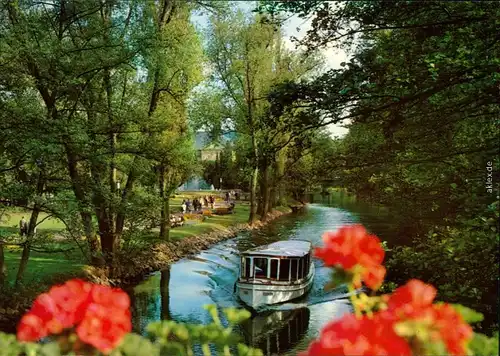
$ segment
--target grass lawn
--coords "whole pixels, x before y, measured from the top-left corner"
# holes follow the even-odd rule
[[[30,254],[30,258],[23,279],[25,283],[40,283],[49,276],[60,274],[77,274],[85,264],[81,256],[66,256],[62,253],[41,253],[32,251]],[[7,264],[8,281],[15,282],[17,271],[21,257],[20,251],[12,250],[7,250],[5,253],[5,261]]]
[[[32,251],[30,257],[23,281],[27,284],[40,285],[40,287],[54,276],[60,274],[78,274],[86,262],[80,250],[76,249],[66,253],[44,253]],[[170,229],[170,235],[172,240],[195,236],[217,230],[223,230],[230,226],[246,223],[248,219],[250,207],[247,201],[237,202],[233,214],[208,216],[203,222],[190,224]],[[5,256],[9,281],[13,282],[16,276],[21,254],[21,248],[5,248]],[[0,231],[17,233],[19,220],[24,216],[27,221],[29,217],[29,212],[23,212],[18,210],[3,217],[0,223]],[[59,231],[64,229],[64,225],[56,219],[48,218],[38,226],[37,230],[50,230]],[[218,194],[211,192],[200,192],[196,194],[189,192],[184,192],[171,199],[171,207],[180,207],[182,199],[192,198],[196,195]],[[51,243],[49,248],[64,249],[75,246],[74,242],[65,242]],[[39,221],[48,215],[41,213]],[[289,208],[277,208],[278,210],[285,211]],[[151,233],[156,234],[158,230],[154,228]]]
[[[27,211],[13,211],[7,213],[2,216],[0,223],[0,229],[5,231],[18,232],[19,230],[19,223],[23,216],[28,223],[29,221],[31,212]],[[65,225],[61,221],[56,218],[46,218],[47,214],[43,212],[39,214],[38,222],[43,221],[37,226],[37,230],[54,231],[59,231],[65,228]]]

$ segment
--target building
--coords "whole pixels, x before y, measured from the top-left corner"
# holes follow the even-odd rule
[[[198,160],[202,162],[205,161],[216,161],[227,143],[231,142],[235,139],[236,135],[232,133],[223,134],[220,139],[216,141],[210,137],[209,133],[200,131],[195,134],[195,147],[197,154]],[[207,190],[214,189],[200,176],[195,176],[181,186],[179,190]]]
[[[216,161],[219,157],[220,153],[224,150],[224,145],[220,142],[215,142],[211,138],[208,133],[200,131],[196,133],[195,140],[195,148],[197,151],[197,156],[200,161]]]

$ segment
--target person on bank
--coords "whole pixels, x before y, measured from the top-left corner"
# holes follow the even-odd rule
[[[24,215],[20,221],[19,225],[20,229],[20,235],[23,236],[27,235],[28,229],[28,225],[24,217]]]

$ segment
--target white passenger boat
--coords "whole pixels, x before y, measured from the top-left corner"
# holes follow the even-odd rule
[[[261,306],[285,302],[303,296],[312,286],[315,272],[314,265],[311,258],[312,254],[312,245],[309,241],[299,240],[290,240],[277,242],[242,252],[239,277],[236,286],[236,292],[241,300],[249,306],[255,309]]]

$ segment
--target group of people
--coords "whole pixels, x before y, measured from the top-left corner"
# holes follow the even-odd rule
[[[183,213],[195,211],[194,212],[200,211],[203,207],[209,208],[209,205],[212,210],[214,206],[215,198],[212,196],[204,196],[199,199],[197,198],[193,199],[193,202],[189,199],[184,199],[182,202],[182,209]]]

